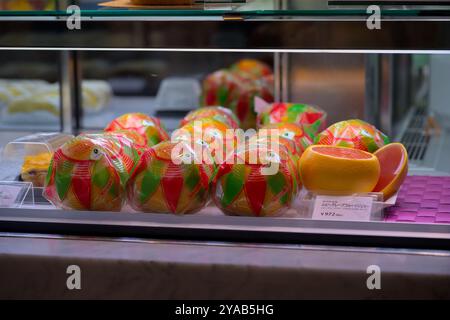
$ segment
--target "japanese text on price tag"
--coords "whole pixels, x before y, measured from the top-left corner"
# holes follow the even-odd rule
[[[317,196],[315,202],[312,218],[314,219],[327,220],[341,220],[364,221],[370,220],[373,201],[373,197],[363,196]]]

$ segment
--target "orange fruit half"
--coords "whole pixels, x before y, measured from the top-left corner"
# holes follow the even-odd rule
[[[387,200],[399,190],[407,175],[408,169],[408,156],[407,151],[402,143],[391,143],[377,150],[374,154],[379,160],[381,172],[380,173],[380,177],[376,185],[373,190],[373,192],[379,192],[383,193],[384,200]]]
[[[319,145],[314,145],[307,148],[299,160],[299,168],[302,181],[306,189],[319,194],[342,195],[347,195],[357,193],[371,192],[379,180],[380,172],[380,167],[378,159],[372,154],[361,150],[343,147]]]

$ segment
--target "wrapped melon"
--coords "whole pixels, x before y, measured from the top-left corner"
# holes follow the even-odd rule
[[[129,203],[135,210],[147,212],[185,214],[197,212],[205,206],[209,198],[209,186],[214,173],[214,165],[204,163],[189,145],[182,142],[173,142],[165,141],[149,149],[143,154],[141,162],[135,174],[128,184],[127,190]]]
[[[296,195],[298,190],[295,168],[288,152],[282,144],[260,142],[250,142],[232,155],[233,159],[229,159],[219,167],[213,184],[212,195],[214,202],[225,214],[232,215],[255,216],[273,216],[282,214],[290,206]]]
[[[203,107],[192,111],[187,114],[181,121],[181,127],[191,122],[205,118],[213,118],[217,120],[221,121],[225,123],[230,127],[234,129],[239,128],[239,119],[233,113],[230,109],[218,106],[213,106],[209,107]]]
[[[314,137],[305,132],[303,126],[293,123],[284,122],[280,123],[273,123],[262,126],[259,130],[264,129],[270,131],[274,131],[278,132],[279,136],[290,140],[294,142],[300,154],[309,146],[313,144]]]
[[[203,155],[203,156],[207,161],[210,156],[217,163],[221,163],[227,152],[226,144],[234,142],[227,142],[227,140],[233,140],[234,138],[232,128],[226,124],[226,123],[215,118],[201,118],[188,123],[182,127],[174,131],[171,138],[172,141],[183,141],[189,144],[197,153],[201,152],[199,149],[199,145],[204,147],[203,152],[208,154],[207,156]]]
[[[134,146],[134,142],[125,136],[110,134],[85,134],[73,138],[56,150],[50,164],[45,184],[44,196],[56,206],[67,209],[103,211],[120,211],[126,199],[125,192],[126,183],[136,168],[140,158],[138,150]]]
[[[256,107],[258,113],[257,122],[258,128],[268,124],[279,123],[294,123],[302,126],[304,131],[310,136],[314,136],[318,132],[324,129],[326,125],[326,113],[317,107],[314,107],[306,104],[294,103],[275,103],[271,104],[257,99],[257,103],[261,103],[263,104]]]
[[[223,106],[231,109],[240,121],[241,127],[245,129],[250,128],[254,128],[256,123],[256,114],[254,110],[254,96],[260,97],[266,101],[273,101],[273,85],[269,82],[262,79],[259,80],[243,76],[224,69],[215,72],[211,74],[203,81],[201,101],[201,106]]]
[[[230,66],[230,71],[241,74],[245,74],[256,79],[259,79],[265,77],[269,77],[273,76],[272,68],[266,64],[258,60],[254,59],[242,59]]]
[[[169,136],[162,124],[158,118],[152,117],[142,113],[127,113],[115,119],[108,124],[104,130],[107,132],[122,130],[134,131],[141,135],[144,139],[147,146],[152,146],[162,141],[168,140]]]
[[[353,119],[335,123],[319,134],[315,139],[315,144],[348,147],[370,152],[372,153],[390,142],[389,138],[387,136],[372,125],[359,119]]]

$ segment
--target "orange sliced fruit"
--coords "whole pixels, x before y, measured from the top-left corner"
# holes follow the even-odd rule
[[[347,195],[357,193],[371,192],[379,180],[380,172],[380,167],[378,159],[372,154],[361,150],[343,147],[320,145],[314,145],[307,148],[299,160],[299,168],[302,181],[307,190],[320,194],[326,194]]]
[[[408,156],[406,148],[400,143],[391,143],[377,150],[374,154],[378,159],[380,164],[380,177],[376,185],[373,190],[373,192],[382,192],[385,200],[387,200],[399,190],[407,175],[408,169]]]

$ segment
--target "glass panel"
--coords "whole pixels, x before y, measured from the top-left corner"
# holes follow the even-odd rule
[[[0,5],[0,15],[6,16],[11,15],[27,15],[52,16],[65,15],[66,8],[72,4],[78,5],[82,11],[82,15],[94,17],[109,16],[187,16],[221,16],[228,13],[238,13],[244,15],[248,18],[270,16],[280,17],[311,16],[366,16],[367,5],[376,4],[382,5],[382,11],[384,15],[416,16],[427,14],[448,15],[449,1],[445,0],[435,1],[417,1],[413,0],[405,1],[375,1],[304,0],[292,0],[288,1],[266,0],[180,0],[180,5],[165,5],[134,5],[131,0],[116,0],[112,1],[100,0],[68,0],[64,1],[50,0],[1,0]],[[153,0],[146,0],[150,3]]]
[[[80,51],[73,57],[78,58],[80,105],[78,116],[81,121],[76,133],[100,132],[121,115],[138,112],[158,118],[170,134],[180,127],[182,118],[190,111],[204,105],[222,105],[232,110],[245,129],[275,121],[302,121],[303,131],[298,147],[290,148],[288,162],[303,163],[293,153],[305,154],[308,143],[334,144],[366,150],[332,155],[321,149],[317,153],[326,155],[327,162],[345,157],[348,163],[337,162],[333,165],[308,166],[313,173],[309,177],[302,175],[308,164],[298,167],[300,178],[291,167],[282,172],[284,183],[262,179],[250,180],[253,167],[249,163],[248,173],[229,183],[240,191],[224,200],[222,195],[230,191],[227,183],[213,182],[212,203],[184,194],[189,175],[180,177],[179,172],[160,167],[142,171],[152,174],[138,188],[150,188],[130,200],[129,178],[124,171],[135,160],[126,148],[97,149],[88,149],[80,141],[57,154],[67,160],[64,167],[69,174],[58,176],[58,191],[47,197],[64,197],[67,191],[70,199],[65,202],[54,202],[60,208],[43,212],[42,229],[46,222],[69,224],[74,219],[90,221],[93,232],[101,232],[106,225],[110,232],[130,236],[136,231],[151,234],[153,226],[167,226],[173,236],[173,226],[185,228],[184,222],[199,230],[189,232],[198,237],[227,239],[230,230],[236,231],[243,240],[248,228],[254,230],[251,240],[266,241],[264,232],[289,235],[286,241],[304,241],[294,235],[319,233],[332,234],[334,242],[344,243],[345,236],[402,237],[405,233],[416,240],[421,237],[448,240],[448,224],[450,220],[450,168],[449,164],[450,136],[449,92],[450,56],[446,54],[326,53],[266,53],[252,54],[241,52],[148,52],[112,51]],[[2,51],[0,71],[2,92],[12,87],[35,90],[26,94],[32,98],[22,105],[32,109],[21,121],[9,127],[2,121],[1,145],[25,133],[12,134],[12,129],[31,132],[59,130],[59,101],[52,104],[53,109],[44,104],[40,105],[47,118],[55,118],[54,126],[39,127],[33,105],[40,101],[34,91],[57,86],[59,53],[17,51]],[[325,188],[331,197],[336,196],[330,188],[345,188],[357,181],[357,186],[372,184],[368,190],[353,193],[363,197],[362,204],[372,206],[366,211],[371,215],[376,211],[376,221],[368,215],[365,223],[311,219],[321,213],[315,209],[318,190],[305,196],[307,188]],[[394,181],[404,173],[405,154],[398,144],[383,157],[370,155],[389,142],[402,142],[408,156],[408,173],[400,189],[387,184],[377,190],[378,182]],[[25,154],[31,157],[19,161],[14,172],[7,172],[7,176],[19,180],[25,168],[42,165],[35,152]],[[193,215],[183,220],[173,215],[157,215],[152,213],[165,212],[189,213],[183,209],[177,212],[178,201],[186,206],[200,203]],[[304,188],[291,202],[271,194],[288,186],[292,191],[301,183]],[[147,208],[130,205],[131,201],[143,201],[151,192],[160,199]],[[361,169],[349,163],[371,158],[372,163]],[[275,96],[287,104],[269,105]],[[229,174],[222,162],[217,171],[224,175]],[[102,156],[109,157],[106,165],[96,163]],[[294,177],[299,184],[287,184],[285,179]],[[21,212],[21,220],[36,212]],[[91,200],[94,193],[102,194],[98,201]],[[15,213],[10,211],[0,219],[7,219]],[[143,152],[160,160],[164,156]],[[373,174],[376,163],[380,166],[378,175]],[[121,174],[110,174],[117,165]],[[228,215],[247,215],[242,220]],[[107,213],[120,209],[124,215]],[[232,117],[218,121],[232,122]],[[54,208],[47,201],[43,207]],[[286,140],[293,132],[287,129]],[[119,121],[116,130],[125,124]],[[75,209],[85,212],[66,212]],[[99,184],[110,189],[99,189]],[[349,175],[338,176],[341,171]],[[256,197],[263,190],[263,197]]]
[[[216,70],[227,67],[242,58],[255,57],[266,62],[269,66],[273,67],[273,54],[252,55],[235,53],[226,54],[214,53],[178,53],[174,52],[164,53],[140,52],[84,52],[81,56],[81,67],[85,86],[94,85],[101,85],[108,88],[105,99],[99,99],[100,106],[93,111],[83,107],[84,112],[81,130],[102,130],[111,121],[122,114],[130,112],[142,112],[160,118],[168,130],[172,131],[178,127],[181,119],[190,111],[199,107],[202,81],[210,73]]]
[[[60,115],[59,54],[56,52],[49,52],[41,51],[37,52],[25,51],[17,51],[1,50],[0,55],[0,120],[1,144],[4,145],[12,137],[19,136],[24,133],[32,133],[38,131],[60,131]],[[14,134],[12,131],[18,131]]]

